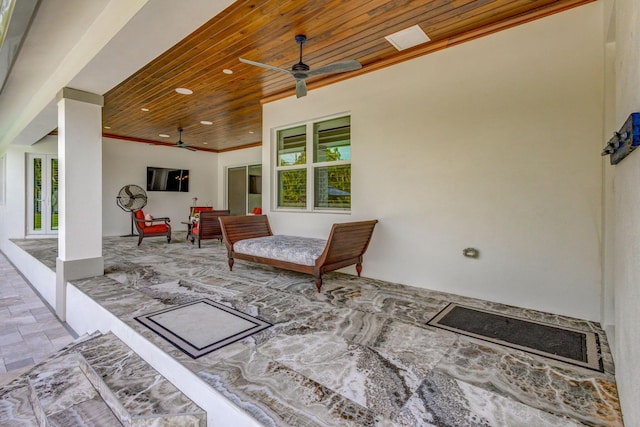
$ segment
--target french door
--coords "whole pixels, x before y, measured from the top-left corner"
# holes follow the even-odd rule
[[[29,154],[27,158],[27,234],[32,235],[38,235],[57,234],[58,230],[58,159],[56,155],[36,154]]]

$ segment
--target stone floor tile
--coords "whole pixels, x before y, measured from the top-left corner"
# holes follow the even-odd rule
[[[48,329],[43,331],[45,335],[50,339],[48,340],[53,340],[57,338],[65,337],[65,338],[69,336],[69,332],[62,326],[61,325],[55,327],[51,329]]]
[[[33,359],[33,358],[30,357],[25,359],[20,360],[10,363],[6,364],[7,371],[10,371],[18,369],[32,365],[35,363]]]
[[[22,335],[18,332],[12,332],[12,333],[0,335],[0,346],[10,344],[18,343],[23,341],[23,339]]]

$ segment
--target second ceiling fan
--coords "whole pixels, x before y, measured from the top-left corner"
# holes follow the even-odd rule
[[[356,60],[348,60],[326,65],[313,70],[306,64],[302,62],[302,45],[306,42],[307,38],[304,34],[295,35],[295,41],[300,47],[300,51],[299,62],[293,65],[290,70],[241,58],[238,58],[241,62],[289,74],[295,78],[296,82],[296,95],[298,99],[307,95],[306,79],[310,77],[329,74],[341,73],[360,69],[363,66]]]
[[[188,144],[184,143],[181,138],[182,132],[183,131],[182,127],[178,127],[179,137],[178,141],[173,145],[174,147],[188,149],[186,150],[193,151],[197,151],[196,149],[192,147]]]

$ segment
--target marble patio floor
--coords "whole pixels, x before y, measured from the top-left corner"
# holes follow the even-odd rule
[[[146,238],[138,248],[136,238],[104,238],[105,276],[74,281],[75,286],[178,361],[264,426],[622,426],[622,418],[618,401],[613,362],[604,332],[597,323],[372,279],[336,273],[326,275],[322,293],[317,293],[311,276],[238,261],[229,273],[224,246],[214,241],[204,241],[201,250],[177,236],[169,245],[163,238]],[[595,331],[600,335],[604,372],[590,370],[427,326],[426,322],[450,302],[457,303],[587,331]],[[194,360],[135,320],[137,316],[203,298],[207,298],[272,323],[272,327]],[[15,243],[49,267],[55,270],[56,240],[20,240]],[[198,319],[194,319],[193,328],[199,328]],[[367,268],[365,255],[363,275]]]

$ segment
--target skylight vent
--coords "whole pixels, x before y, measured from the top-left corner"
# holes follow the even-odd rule
[[[431,40],[424,32],[418,24],[387,36],[384,38],[388,41],[398,50],[400,51],[428,42]]]

